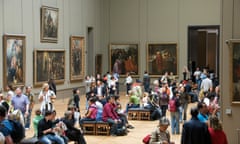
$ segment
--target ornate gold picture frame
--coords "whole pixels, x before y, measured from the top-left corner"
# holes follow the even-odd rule
[[[84,55],[85,49],[85,42],[84,37],[78,36],[71,36],[70,39],[70,80],[71,82],[76,81],[83,80],[84,78],[84,65],[85,53]]]
[[[165,72],[169,72],[167,73],[173,72],[174,75],[178,75],[178,70],[177,72],[178,67],[177,54],[177,43],[148,43],[147,48],[147,70],[149,74],[149,75],[154,76],[164,75]]]
[[[42,6],[41,9],[41,42],[44,42],[57,43],[58,39],[58,35],[59,17],[59,12],[58,8],[49,7],[45,6]]]
[[[26,56],[25,57],[26,49],[26,37],[23,35],[4,35],[3,38],[3,75],[4,87],[5,87],[10,84],[11,85],[14,87],[19,86],[24,86],[25,84],[25,76],[26,64],[25,60]]]
[[[56,83],[63,83],[65,79],[65,51],[63,50],[52,50],[38,49],[34,51],[34,85],[36,86],[40,86],[44,83],[49,81],[49,79],[54,79]]]
[[[134,76],[138,76],[139,74],[139,45],[135,43],[123,44],[116,44],[112,43],[109,47],[109,59],[110,65],[109,65],[111,72],[116,72],[121,76],[126,75],[126,73],[129,73]]]

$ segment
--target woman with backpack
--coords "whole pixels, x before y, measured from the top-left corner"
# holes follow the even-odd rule
[[[169,105],[168,110],[170,111],[171,123],[171,128],[172,134],[180,134],[179,127],[179,123],[180,113],[179,109],[180,103],[178,90],[177,92],[176,87],[172,87],[172,92],[173,96],[172,97],[169,101]]]

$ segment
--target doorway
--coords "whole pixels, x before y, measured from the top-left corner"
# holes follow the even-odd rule
[[[94,68],[95,64],[94,61],[95,63],[94,58],[94,36],[93,27],[87,27],[87,48],[86,61],[87,59],[86,64],[86,74],[89,75],[93,75],[94,73]]]
[[[217,77],[219,74],[219,50],[220,26],[216,25],[218,26],[189,26],[188,29],[188,67],[190,70],[192,79],[194,80],[193,74],[197,67],[198,67],[202,70],[203,68],[207,68],[209,70],[213,71]]]

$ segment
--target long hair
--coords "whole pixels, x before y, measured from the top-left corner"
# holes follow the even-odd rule
[[[210,116],[209,120],[210,122],[210,127],[214,129],[215,130],[222,130],[222,125],[218,117],[216,116]]]

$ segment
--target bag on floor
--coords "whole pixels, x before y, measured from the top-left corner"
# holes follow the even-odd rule
[[[142,140],[143,143],[145,144],[149,144],[151,137],[151,135],[149,134],[145,136]]]

